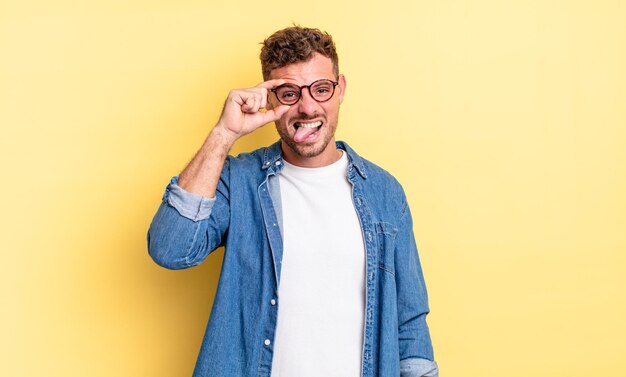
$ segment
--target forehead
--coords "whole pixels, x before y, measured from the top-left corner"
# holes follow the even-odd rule
[[[328,79],[335,80],[332,60],[320,54],[316,53],[312,58],[305,62],[296,63],[272,70],[270,73],[270,79],[284,79],[290,82],[301,84],[308,84],[314,81],[325,78]]]

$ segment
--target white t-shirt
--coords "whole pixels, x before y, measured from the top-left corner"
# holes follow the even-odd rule
[[[280,282],[278,293],[278,316],[271,377],[348,377],[361,375],[365,297],[365,252],[361,227],[352,198],[352,187],[347,178],[348,158],[344,151],[342,158],[329,166],[318,168],[302,168],[286,163],[279,177],[283,219],[283,253]]]

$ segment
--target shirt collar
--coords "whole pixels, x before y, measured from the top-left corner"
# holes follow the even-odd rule
[[[337,148],[343,150],[347,153],[350,163],[365,180],[367,177],[364,161],[345,141],[337,141],[336,144]],[[281,142],[280,140],[265,149],[263,156],[263,160],[262,169],[265,170],[274,165],[277,161],[282,160]]]

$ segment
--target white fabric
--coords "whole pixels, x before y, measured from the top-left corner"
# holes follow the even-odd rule
[[[271,377],[356,377],[361,375],[365,297],[365,255],[362,231],[352,199],[352,187],[347,178],[348,159],[344,152],[342,159],[331,165],[313,169],[296,167],[287,163],[279,175],[283,217],[283,240],[284,246],[278,297],[278,320],[275,339]]]

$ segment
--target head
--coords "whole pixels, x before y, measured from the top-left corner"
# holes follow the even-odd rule
[[[327,79],[337,83],[333,96],[328,101],[319,102],[312,98],[308,88],[302,89],[301,98],[275,123],[282,140],[282,144],[285,160],[297,165],[313,167],[326,165],[335,161],[337,157],[337,153],[334,141],[334,134],[337,126],[339,107],[344,95],[346,84],[345,77],[338,72],[338,56],[331,36],[319,30],[295,26],[278,31],[264,41],[261,53],[261,60],[264,80],[275,79],[284,79],[287,83],[301,87],[322,79]],[[274,93],[270,93],[268,108],[272,108],[280,105]]]
[[[329,34],[318,29],[299,27],[301,26],[294,26],[277,31],[264,41],[260,56],[262,68],[263,77],[265,81],[269,80],[271,71],[291,64],[305,62],[309,60],[317,53],[329,58],[333,64],[333,72],[336,78],[339,75],[338,58],[334,42]]]

